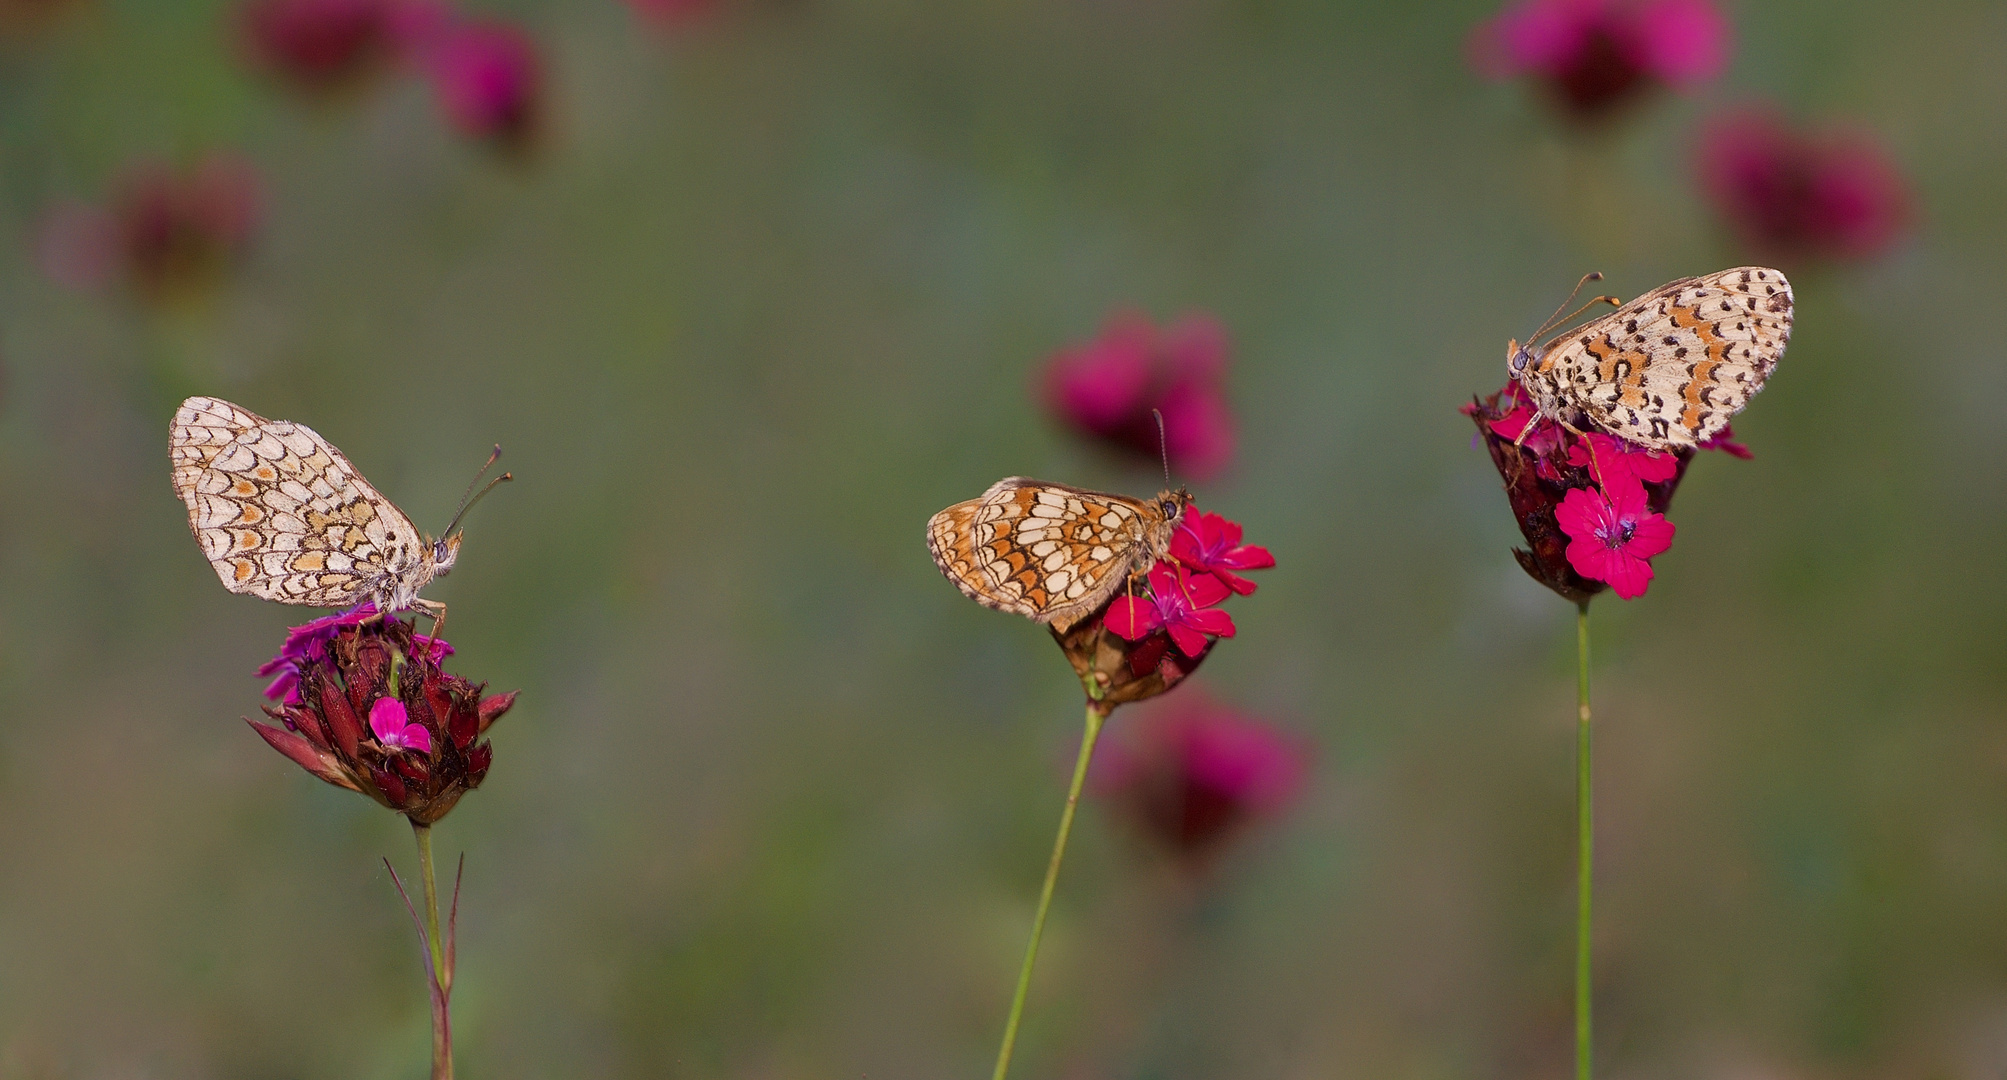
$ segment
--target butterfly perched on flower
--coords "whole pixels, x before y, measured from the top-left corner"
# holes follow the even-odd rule
[[[453,567],[462,540],[453,523],[437,541],[422,535],[406,514],[368,483],[339,450],[304,424],[268,420],[221,399],[197,396],[184,400],[170,424],[171,485],[187,507],[191,530],[226,589],[288,604],[342,608],[372,600],[380,613],[420,606],[439,613],[444,606],[417,598],[421,588]],[[488,486],[511,478],[505,473]]]
[[[1703,276],[1672,281],[1543,345],[1508,343],[1508,372],[1530,396],[1539,417],[1574,427],[1585,422],[1636,445],[1656,450],[1698,446],[1715,439],[1764,384],[1788,345],[1793,319],[1793,293],[1783,273],[1766,267],[1738,267]]]
[[[1012,476],[996,483],[978,498],[956,504],[934,515],[928,523],[928,546],[938,567],[964,594],[985,606],[1029,617],[1062,633],[1101,607],[1120,587],[1167,555],[1175,526],[1192,499],[1184,489],[1166,490],[1149,501]]]

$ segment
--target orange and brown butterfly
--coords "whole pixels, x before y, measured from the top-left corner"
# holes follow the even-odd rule
[[[1672,281],[1542,345],[1508,343],[1508,372],[1530,396],[1539,416],[1574,428],[1585,422],[1634,444],[1658,451],[1697,446],[1716,437],[1764,384],[1788,345],[1793,319],[1793,295],[1786,277],[1776,269],[1748,266]]]
[[[1167,553],[1175,525],[1192,499],[1186,489],[1165,490],[1149,501],[1015,476],[999,481],[978,498],[956,504],[934,515],[928,523],[928,546],[938,567],[963,593],[984,606],[1026,616],[1063,633],[1103,605],[1133,577],[1141,575]]]

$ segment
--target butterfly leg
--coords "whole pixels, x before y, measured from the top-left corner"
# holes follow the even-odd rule
[[[446,619],[447,605],[441,602],[418,598],[413,600],[413,606],[432,620],[429,636],[436,641],[441,638]]]

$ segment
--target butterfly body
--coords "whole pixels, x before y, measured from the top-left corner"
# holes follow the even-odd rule
[[[169,429],[173,488],[187,508],[191,530],[226,589],[288,604],[343,608],[371,600],[384,613],[433,604],[418,598],[419,591],[453,566],[460,544],[459,533],[434,541],[422,535],[407,516],[365,480],[341,452],[304,424],[266,419],[220,399],[193,396],[182,403]]]
[[[1670,282],[1546,344],[1508,345],[1508,372],[1528,394],[1541,417],[1575,427],[1587,423],[1630,442],[1656,451],[1696,446],[1716,437],[1764,384],[1784,352],[1792,329],[1793,295],[1782,273],[1765,267],[1738,267],[1709,275]]]
[[[1183,490],[1166,491],[1148,501],[1012,476],[996,483],[979,498],[956,504],[931,517],[928,527],[928,547],[939,569],[966,595],[987,607],[1023,615],[1064,632],[1107,602],[1131,577],[1143,573],[1168,551],[1171,535],[1191,496]]]

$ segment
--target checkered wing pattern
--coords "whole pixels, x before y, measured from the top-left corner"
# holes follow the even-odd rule
[[[1697,445],[1715,437],[1764,385],[1788,344],[1793,320],[1793,294],[1782,273],[1765,267],[1739,267],[1704,276],[1673,281],[1572,332],[1553,344],[1519,376],[1547,416],[1564,420],[1580,414],[1612,434],[1650,449],[1667,449]]]
[[[212,567],[228,590],[289,604],[342,608],[373,598],[389,610],[406,605],[435,573],[432,550],[406,515],[361,477],[342,453],[305,425],[265,419],[217,398],[191,397],[182,404],[169,428],[173,487],[188,509],[190,527]]]
[[[928,545],[938,567],[964,594],[986,606],[1024,616],[1064,631],[1097,609],[1133,575],[1142,573],[1167,549],[1172,529],[1188,498],[1181,492],[1165,492],[1149,502],[1013,476],[998,482],[979,498],[956,504],[933,516],[928,525]]]

